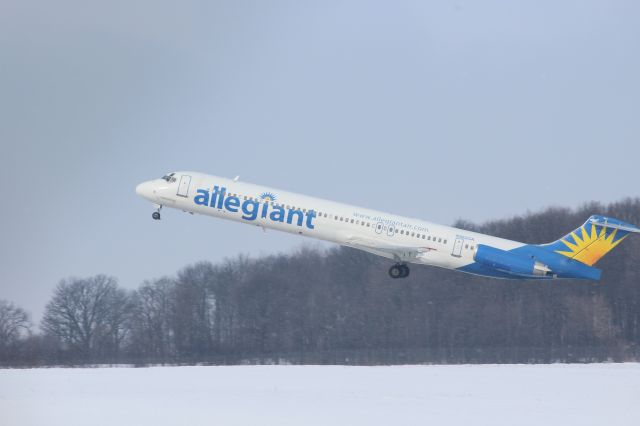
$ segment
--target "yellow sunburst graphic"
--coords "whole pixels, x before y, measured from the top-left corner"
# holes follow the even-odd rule
[[[568,237],[561,240],[569,249],[569,251],[563,251],[557,250],[556,252],[563,255],[581,262],[590,266],[594,264],[626,238],[626,235],[615,241],[615,237],[618,230],[614,229],[607,237],[606,232],[606,227],[602,227],[601,231],[598,234],[595,224],[592,224],[590,234],[583,225],[580,229],[582,238],[577,235],[575,231],[570,234],[575,243],[570,242]]]

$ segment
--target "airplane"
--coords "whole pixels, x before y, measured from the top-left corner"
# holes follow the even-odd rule
[[[601,270],[592,266],[632,233],[640,233],[640,228],[617,219],[600,215],[591,215],[583,225],[559,239],[548,244],[528,244],[350,205],[284,191],[240,181],[238,177],[231,179],[194,172],[170,172],[161,178],[144,182],[136,186],[136,193],[156,206],[151,218],[159,221],[162,207],[174,208],[193,214],[201,214],[255,225],[264,229],[273,229],[323,240],[365,251],[395,261],[387,272],[392,279],[405,278],[411,273],[408,264],[429,265],[446,268],[482,276],[507,279],[575,279],[600,280]]]

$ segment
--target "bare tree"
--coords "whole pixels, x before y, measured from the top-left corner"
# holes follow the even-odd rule
[[[29,333],[31,324],[27,312],[12,303],[5,300],[0,300],[0,354],[4,354],[7,349],[24,335]]]
[[[175,284],[173,280],[165,277],[151,282],[145,281],[139,289],[133,293],[132,298],[133,311],[128,326],[132,334],[132,350],[136,356],[142,356],[152,360],[164,361],[173,354],[173,335],[170,324],[173,303],[172,296]]]
[[[66,347],[85,359],[91,358],[111,352],[117,352],[122,335],[124,323],[124,311],[126,304],[126,295],[117,286],[117,282],[115,278],[103,275],[99,275],[84,279],[72,278],[60,282],[54,292],[54,296],[46,307],[42,325],[43,332],[56,336],[64,343]]]
[[[175,342],[177,351],[183,355],[196,356],[204,356],[210,353],[214,344],[214,323],[216,315],[217,303],[213,287],[213,277],[217,275],[217,270],[210,262],[200,262],[182,269],[178,274],[173,294],[173,305],[172,328],[175,334]]]
[[[121,348],[129,332],[127,321],[131,314],[133,306],[129,294],[123,289],[117,288],[108,296],[108,307],[106,313],[106,326],[101,337],[101,347],[104,354],[117,358],[120,354]]]

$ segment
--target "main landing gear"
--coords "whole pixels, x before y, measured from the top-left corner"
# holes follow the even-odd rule
[[[390,277],[394,279],[403,278],[409,277],[410,271],[409,267],[405,264],[396,264],[391,267],[388,272]]]
[[[155,220],[160,220],[161,218],[160,211],[162,207],[160,204],[158,207],[157,205],[157,210],[152,213],[152,218]]]

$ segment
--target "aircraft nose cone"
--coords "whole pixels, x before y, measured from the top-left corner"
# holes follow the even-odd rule
[[[153,197],[154,193],[151,182],[143,182],[136,186],[136,193],[140,196],[147,199],[151,199]]]

